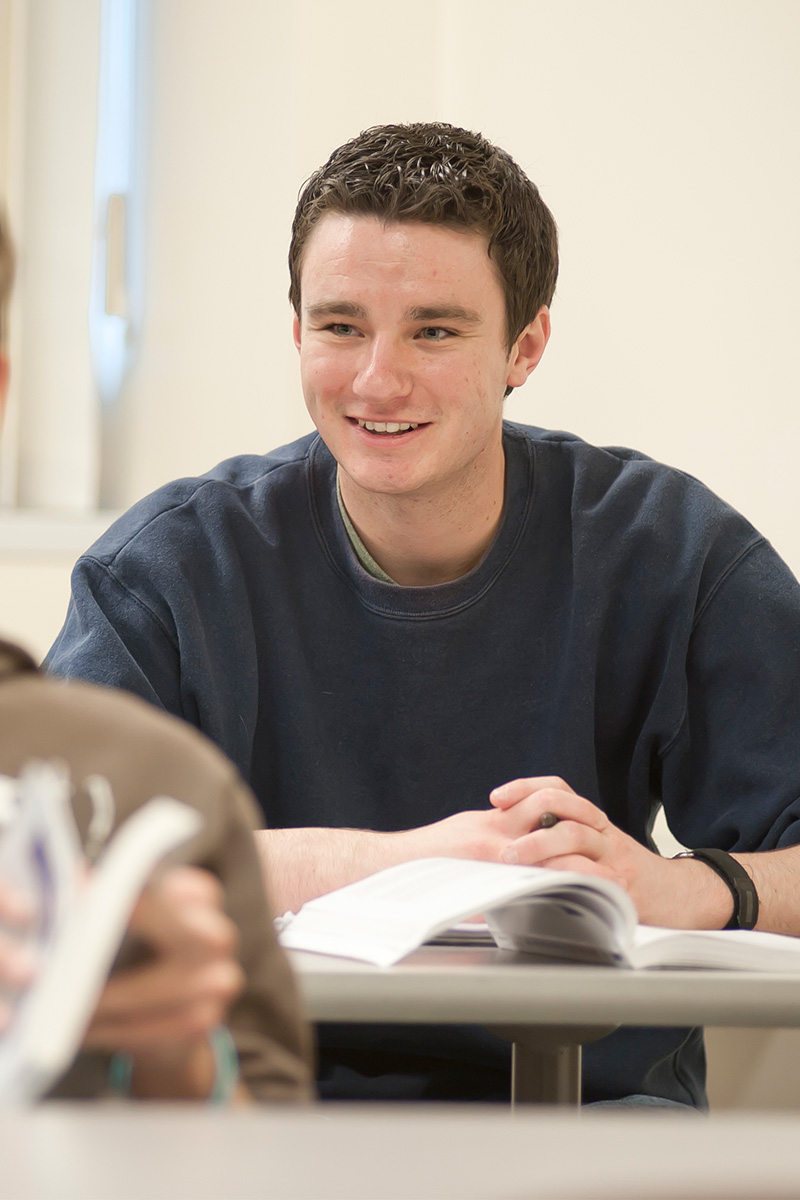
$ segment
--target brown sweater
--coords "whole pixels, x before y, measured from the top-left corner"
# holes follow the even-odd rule
[[[197,731],[123,692],[74,682],[64,683],[42,678],[31,659],[17,648],[0,641],[0,774],[15,775],[30,759],[57,759],[68,764],[76,791],[74,810],[83,835],[88,821],[88,805],[79,785],[93,773],[105,776],[113,788],[118,823],[154,795],[170,795],[195,807],[204,815],[204,830],[176,857],[215,873],[225,887],[227,911],[240,930],[240,959],[247,979],[244,990],[231,1009],[228,1020],[239,1054],[243,1079],[255,1099],[277,1101],[310,1099],[310,1036],[291,969],[275,938],[252,837],[256,811],[251,795],[228,760]],[[104,1091],[106,1062],[101,1055],[81,1055],[58,1089],[58,1095],[99,1095]]]

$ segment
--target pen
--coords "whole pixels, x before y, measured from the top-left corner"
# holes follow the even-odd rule
[[[540,818],[540,828],[544,829],[551,828],[557,824],[559,820],[558,816],[551,812],[544,812]]]

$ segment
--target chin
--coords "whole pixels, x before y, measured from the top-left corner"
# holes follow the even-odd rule
[[[421,486],[423,481],[410,478],[388,478],[377,471],[350,469],[346,463],[340,460],[339,464],[340,468],[348,477],[353,486],[364,492],[385,495],[400,495],[415,491]]]

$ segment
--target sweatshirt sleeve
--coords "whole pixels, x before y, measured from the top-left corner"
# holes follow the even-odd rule
[[[661,756],[661,790],[667,820],[676,837],[686,846],[715,846],[731,851],[769,850],[800,843],[800,584],[768,543],[761,539],[741,554],[721,576],[696,613],[686,661],[685,707],[679,729]]]
[[[87,555],[78,560],[72,574],[72,592],[65,622],[44,663],[46,670],[53,674],[121,688],[133,693],[174,715],[185,716],[179,687],[180,665],[176,638],[162,617],[106,563]]]

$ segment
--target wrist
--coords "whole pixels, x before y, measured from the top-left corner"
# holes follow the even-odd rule
[[[110,1088],[118,1095],[139,1099],[196,1100],[222,1104],[228,1103],[236,1092],[239,1079],[239,1064],[233,1040],[227,1027],[217,1026],[204,1038],[178,1047],[172,1046],[153,1051],[140,1052],[135,1055],[115,1054],[112,1058],[109,1074]]]
[[[702,848],[680,852],[674,858],[698,861],[718,876],[729,892],[732,904],[732,914],[726,923],[722,928],[748,930],[754,928],[758,919],[759,907],[759,899],[754,880],[741,862],[726,852],[716,848]]]
[[[213,1086],[214,1074],[214,1056],[208,1041],[204,1038],[179,1048],[168,1047],[163,1050],[139,1053],[133,1056],[130,1093],[133,1098],[143,1099],[207,1100]]]
[[[428,835],[428,827],[418,827],[409,829],[397,831],[384,835],[392,840],[392,858],[396,863],[400,863],[430,856],[433,852],[430,846],[430,839]]]
[[[675,871],[681,871],[677,887],[672,892],[675,919],[669,924],[678,928],[711,929],[724,929],[734,914],[734,905],[730,890],[722,879],[704,863],[695,858],[675,856],[670,861]]]

